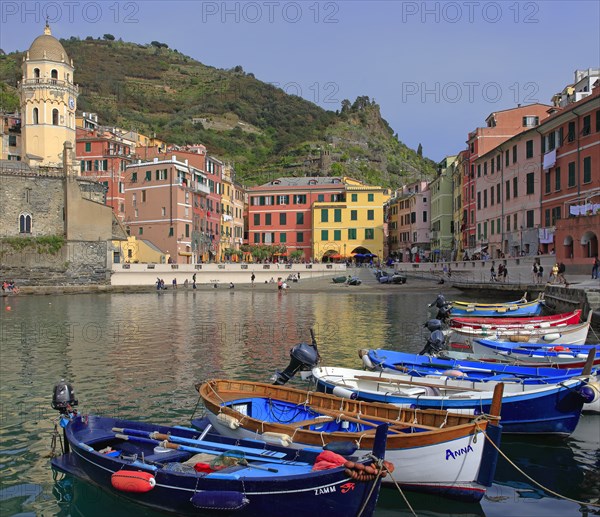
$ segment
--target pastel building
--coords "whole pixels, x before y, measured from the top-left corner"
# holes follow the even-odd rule
[[[0,160],[21,161],[22,157],[21,152],[22,148],[21,141],[21,116],[17,113],[12,114],[4,113],[0,113]]]
[[[357,255],[374,256],[381,260],[384,258],[384,205],[389,198],[389,190],[376,186],[370,186],[346,177],[342,179],[346,191],[329,201],[318,201],[313,204],[312,211],[313,258],[320,261],[329,260],[347,259]]]
[[[463,178],[463,214],[462,233],[463,247],[470,255],[481,251],[481,244],[476,231],[476,179],[481,176],[483,170],[477,170],[477,165],[482,165],[486,162],[475,162],[482,156],[486,154],[510,138],[519,133],[538,126],[542,120],[548,116],[548,111],[552,106],[536,103],[491,113],[486,119],[486,126],[478,128],[468,134],[467,146],[469,165]]]
[[[346,191],[343,178],[337,177],[281,177],[263,185],[248,188],[248,245],[276,244],[287,246],[288,255],[297,250],[302,251],[304,260],[311,260],[313,252],[313,203],[345,201]]]
[[[543,252],[555,251],[557,258],[566,264],[571,272],[576,267],[587,273],[593,258],[598,252],[598,238],[600,234],[600,86],[596,83],[596,87],[586,96],[577,102],[572,102],[549,117],[539,129],[541,140],[543,177],[541,199],[541,247]]]
[[[468,152],[464,150],[458,154],[457,159],[451,166],[451,171],[453,194],[452,192],[453,202],[453,218],[451,231],[453,240],[453,247],[452,260],[462,260],[463,256],[463,242],[461,230],[463,218],[463,206],[462,202],[463,190],[463,179],[467,176],[469,169]]]
[[[541,125],[519,133],[477,158],[474,162],[475,169],[477,244],[494,258],[537,255],[539,246],[538,231],[540,225],[541,171],[541,147],[538,133]]]
[[[225,260],[228,256],[225,250],[232,250],[239,251],[243,243],[244,231],[245,189],[235,180],[235,171],[232,165],[224,165],[222,178],[223,182],[221,204],[222,208],[221,221],[221,260]],[[238,255],[229,255],[230,259]]]
[[[442,259],[449,260],[452,258],[453,241],[453,175],[454,165],[457,160],[457,156],[447,156],[438,166],[437,176],[429,184],[430,197],[431,225],[430,238],[431,244],[432,260],[437,261]]]
[[[427,181],[416,181],[396,191],[394,195],[388,202],[388,209],[391,215],[390,222],[395,223],[389,226],[390,255],[406,262],[417,260],[429,255],[430,245],[430,194]]]
[[[127,165],[131,164],[133,160],[133,147],[131,142],[122,138],[116,133],[96,125],[96,128],[77,128],[76,156],[80,161],[80,169],[81,175],[91,178],[103,184],[106,189],[106,204],[112,208],[114,213],[122,223],[125,219],[125,173]]]
[[[210,192],[206,177],[202,171],[173,155],[168,159],[140,162],[127,166],[125,178],[125,200],[126,216],[125,223],[130,235],[135,236],[139,239],[148,240],[165,254],[169,254],[173,263],[193,263],[198,259],[192,244],[192,235],[194,228],[194,205],[201,199],[205,200]]]

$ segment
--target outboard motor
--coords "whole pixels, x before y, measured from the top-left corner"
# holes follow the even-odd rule
[[[52,401],[52,408],[58,411],[61,415],[70,416],[74,413],[78,412],[73,408],[78,405],[78,401],[75,397],[74,389],[71,384],[67,383],[63,378],[61,381],[54,386]]]
[[[437,319],[444,323],[446,323],[450,317],[451,313],[451,307],[447,305],[438,308],[438,312],[436,316]]]
[[[449,305],[448,304],[445,298],[442,294],[438,294],[435,301],[430,304],[429,307],[433,307],[435,305],[438,309],[447,305]]]
[[[438,329],[433,331],[431,335],[428,339],[423,349],[418,355],[435,355],[444,349],[445,345],[445,337],[442,331]],[[432,322],[439,321],[437,320],[429,320]]]
[[[54,387],[51,406],[60,413],[59,421],[55,426],[52,443],[52,448],[53,452],[56,445],[56,441],[59,436],[58,432],[58,423],[63,428],[63,434],[64,452],[68,453],[70,449],[66,434],[66,427],[71,419],[78,414],[75,408],[78,404],[72,385],[62,379]]]
[[[429,304],[429,308],[434,306],[438,308],[438,313],[437,311],[436,319],[443,321],[441,322],[445,322],[449,319],[451,311],[451,305],[445,298],[443,294],[439,294],[434,302]]]
[[[276,372],[272,379],[274,385],[282,385],[288,382],[298,371],[305,370],[310,370],[316,366],[320,361],[320,357],[313,331],[311,330],[312,344],[300,343],[294,346],[290,351],[291,361],[283,372]]]

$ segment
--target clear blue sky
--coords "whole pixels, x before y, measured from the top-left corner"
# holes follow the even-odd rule
[[[341,99],[367,95],[380,103],[382,114],[403,142],[416,149],[421,142],[425,155],[437,161],[464,148],[468,132],[481,125],[491,112],[533,102],[550,103],[551,96],[573,80],[574,70],[600,66],[600,3],[596,1],[459,1],[455,2],[387,1],[195,1],[64,1],[36,2],[0,0],[0,47],[6,52],[27,49],[33,39],[43,31],[45,16],[49,17],[54,35],[59,38],[97,36],[109,33],[128,42],[148,43],[155,39],[208,65],[224,69],[239,65],[262,81],[275,83],[330,110],[339,109]]]

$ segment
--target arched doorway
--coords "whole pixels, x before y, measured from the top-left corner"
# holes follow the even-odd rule
[[[335,262],[341,260],[342,258],[338,250],[330,249],[323,254],[323,255],[320,261],[324,263],[329,262]]]
[[[568,235],[569,236],[566,236],[563,242],[564,248],[564,256],[567,260],[573,258],[573,240],[572,236]]]
[[[350,254],[351,256],[357,264],[369,264],[374,258],[378,257],[367,248],[360,246],[353,249]]]
[[[583,235],[581,239],[581,244],[583,247],[583,256],[586,258],[590,258],[594,257],[598,255],[598,241],[597,237],[595,233],[591,231],[586,231]]]

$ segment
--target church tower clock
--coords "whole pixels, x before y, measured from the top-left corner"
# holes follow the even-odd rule
[[[51,33],[50,28],[47,23],[43,34],[37,37],[32,43],[23,60],[22,69],[23,77],[19,86],[22,121],[22,158],[32,167],[63,167],[63,145],[68,140],[75,147],[76,133],[75,113],[79,87],[73,83],[73,64],[62,45]],[[66,160],[72,169],[76,166],[73,156]]]

